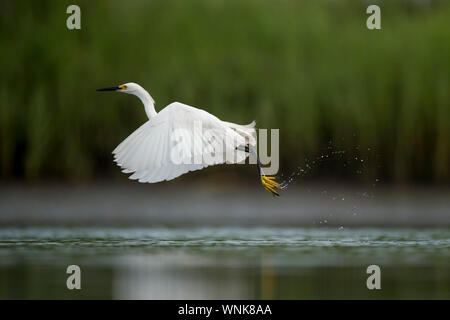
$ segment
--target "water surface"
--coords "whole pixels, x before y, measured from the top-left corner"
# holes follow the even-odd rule
[[[276,299],[393,299],[421,298],[450,299],[450,231],[446,229],[330,228],[208,227],[182,228],[151,227],[141,228],[74,228],[52,227],[8,228],[4,227],[0,229],[0,299],[56,298],[69,299],[111,299]],[[66,267],[73,264],[80,266],[82,273],[82,290],[68,290],[66,286]],[[366,286],[367,267],[373,264],[380,265],[382,290],[368,290]]]

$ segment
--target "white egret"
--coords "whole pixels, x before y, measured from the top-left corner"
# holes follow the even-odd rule
[[[263,187],[273,195],[278,195],[276,190],[281,188],[272,176],[266,176],[261,169],[260,163],[255,151],[256,143],[255,121],[247,125],[240,125],[223,121],[203,110],[177,102],[171,103],[158,113],[155,111],[153,99],[148,92],[136,83],[127,83],[122,85],[100,89],[96,91],[116,91],[137,96],[143,104],[149,120],[143,124],[114,149],[114,161],[122,168],[124,173],[133,173],[129,178],[144,183],[154,183],[173,179],[187,172],[201,169],[211,165],[226,163],[242,163],[251,152],[257,160],[258,171]]]

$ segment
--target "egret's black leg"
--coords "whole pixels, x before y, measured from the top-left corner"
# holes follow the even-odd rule
[[[252,153],[252,155],[256,158],[258,173],[260,177],[263,187],[274,196],[279,196],[278,191],[277,193],[276,189],[281,189],[279,185],[274,179],[274,177],[270,177],[265,175],[264,174],[261,167],[261,164],[257,155],[254,149],[248,146],[240,146],[235,149],[239,150],[244,151],[248,153]]]

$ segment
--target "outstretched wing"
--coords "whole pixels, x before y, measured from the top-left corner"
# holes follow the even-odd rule
[[[211,165],[223,163],[238,163],[244,161],[248,154],[235,148],[248,144],[249,137],[207,112],[181,103],[176,102],[169,105],[127,137],[113,152],[115,161],[122,168],[124,173],[133,173],[129,178],[150,183],[173,179],[187,172],[201,169]],[[254,144],[253,140],[249,143]]]

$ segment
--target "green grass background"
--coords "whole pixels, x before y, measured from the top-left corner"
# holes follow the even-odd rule
[[[260,128],[280,128],[281,169],[288,174],[309,159],[315,159],[331,150],[346,150],[340,159],[332,159],[315,166],[309,176],[370,180],[376,177],[393,182],[425,182],[448,183],[450,179],[450,141],[449,133],[450,111],[450,1],[372,1],[381,6],[382,30],[371,31],[366,28],[366,1],[220,0],[116,1],[2,1],[0,6],[0,178],[6,179],[44,180],[48,179],[83,180],[121,174],[111,161],[111,150],[145,120],[145,114],[137,99],[128,95],[97,93],[96,88],[134,81],[145,87],[155,99],[157,111],[174,100],[203,108],[224,120],[246,124],[255,118]],[[82,11],[80,32],[66,29],[66,6],[77,3]]]

